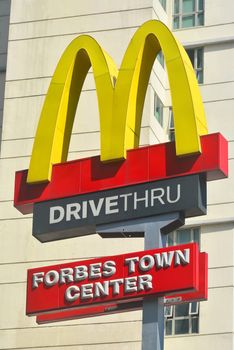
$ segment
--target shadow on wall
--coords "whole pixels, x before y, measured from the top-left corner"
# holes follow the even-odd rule
[[[11,4],[11,0],[0,0],[0,142],[2,138],[2,134],[3,112],[4,96],[5,86],[6,70],[7,54],[8,40],[9,28],[10,10]],[[1,146],[1,141],[0,144]]]

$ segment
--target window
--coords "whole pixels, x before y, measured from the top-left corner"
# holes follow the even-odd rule
[[[174,121],[172,108],[170,106],[169,113],[169,121],[168,132],[168,136],[170,141],[175,141],[175,134]]]
[[[173,306],[166,306],[164,310],[165,322],[165,335],[168,336],[173,335],[190,334],[199,333],[199,302],[192,302],[190,303],[185,303]]]
[[[174,0],[173,17],[173,27],[174,29],[185,28],[204,25],[204,0]]]
[[[193,66],[198,83],[201,84],[203,83],[204,71],[203,66],[204,68],[204,59],[203,48],[199,47],[200,48],[187,49],[186,51],[188,55]],[[170,141],[175,141],[175,135],[174,120],[172,108],[170,106],[169,113],[168,133],[168,136]]]
[[[173,306],[171,305],[167,306],[165,306],[164,309],[164,316],[169,318],[170,317],[174,316],[173,315]]]
[[[166,0],[159,0],[159,1],[166,12]]]
[[[167,304],[164,308],[165,336],[173,335],[190,334],[199,333],[199,302],[191,302],[189,303],[184,303],[172,306]],[[173,246],[178,244],[182,244],[191,242],[195,242],[200,244],[200,231],[198,227],[194,227],[196,228],[191,228],[174,231],[167,236],[167,246]]]
[[[204,64],[203,63],[203,48],[195,48],[193,49],[186,49],[186,51],[189,57],[194,68],[195,73],[198,81],[198,83],[203,83],[203,68]]]
[[[200,229],[197,227],[195,228],[182,229],[175,231],[171,232],[167,237],[167,246],[172,246],[180,244],[184,244],[192,242],[194,242],[198,243],[199,246],[200,244]]]
[[[160,123],[161,126],[163,126],[163,104],[160,99],[156,93],[154,93],[154,115],[159,123]]]
[[[160,63],[163,68],[165,67],[164,54],[163,56],[162,50],[160,50],[157,55],[157,59],[159,63]]]

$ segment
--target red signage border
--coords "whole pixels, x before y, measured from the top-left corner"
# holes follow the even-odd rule
[[[14,206],[24,214],[32,213],[34,203],[55,199],[69,197],[81,194],[132,185],[164,179],[200,173],[206,173],[208,181],[215,180],[227,177],[228,169],[228,147],[226,139],[219,133],[206,135],[201,137],[202,152],[201,154],[183,157],[177,157],[176,155],[174,142],[171,142],[129,150],[125,161],[120,161],[108,163],[102,163],[99,156],[71,161],[64,163],[53,165],[52,178],[50,183],[34,184],[27,184],[27,170],[20,171],[16,172],[15,185]]]
[[[112,304],[116,302],[136,300],[145,296],[154,294],[160,296],[178,293],[182,291],[187,292],[195,291],[199,290],[199,262],[200,254],[196,243],[192,243],[183,245],[125,254],[57,265],[42,267],[28,270],[26,315],[37,315],[45,313],[94,306],[100,304]]]
[[[119,303],[114,303],[105,305],[99,305],[76,309],[68,310],[45,314],[38,315],[36,318],[36,322],[39,324],[71,320],[83,318],[99,316],[131,311],[138,310],[142,309],[143,303],[143,298],[136,300],[131,301],[133,302]],[[203,252],[199,254],[199,285],[198,290],[193,292],[176,294],[168,296],[169,297],[165,296],[164,301],[164,305],[172,305],[189,302],[200,301],[204,301],[208,299],[208,254]]]

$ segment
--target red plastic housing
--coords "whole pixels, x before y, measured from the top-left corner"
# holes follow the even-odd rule
[[[129,150],[127,156],[126,160],[108,163],[102,163],[99,156],[57,164],[53,166],[51,182],[38,184],[27,184],[26,180],[28,171],[24,170],[16,172],[15,183],[14,206],[25,215],[33,211],[33,203],[60,198],[69,197],[81,194],[137,184],[147,182],[199,173],[206,173],[207,177],[207,181],[215,180],[227,177],[228,171],[228,144],[226,140],[220,133],[206,135],[201,137],[202,152],[201,154],[183,157],[177,157],[175,151],[175,143],[171,142]]]
[[[91,306],[84,308],[61,311],[45,314],[38,315],[36,318],[36,323],[41,324],[62,321],[77,319],[82,318],[100,316],[104,315],[130,311],[142,309],[143,303],[143,298],[137,300],[133,300],[132,302],[122,303],[121,304],[116,302],[111,304]],[[207,300],[208,296],[208,254],[203,252],[199,254],[199,286],[197,291],[186,293],[171,295],[169,297],[165,297],[164,300],[165,305],[173,305],[188,302],[202,301]]]
[[[119,255],[57,265],[42,267],[28,270],[26,315],[39,315],[45,313],[72,309],[89,307],[101,304],[105,304],[116,302],[137,300],[147,295],[163,295],[174,294],[180,292],[186,292],[197,291],[199,288],[199,251],[196,243],[192,243],[183,245]],[[108,293],[95,294],[95,289],[99,283],[108,285]],[[80,280],[74,279],[78,270],[83,270],[85,265],[89,273]],[[115,268],[112,274],[107,276],[105,266],[110,260]],[[61,278],[63,271],[70,271],[73,280],[67,279],[65,281]],[[152,281],[143,288],[139,282],[142,278],[146,278]],[[72,294],[78,297],[72,301],[66,297],[69,289],[72,289]],[[51,280],[51,275],[59,276],[54,284],[50,285],[45,281]],[[117,293],[113,286],[113,281],[122,280]],[[186,262],[179,257],[181,253],[186,254],[188,258]],[[130,267],[129,258],[134,262],[134,272]],[[158,265],[157,261],[164,261],[166,253],[167,264],[163,262]],[[150,263],[149,256],[151,256],[151,260],[152,264]],[[95,270],[96,277],[92,274]],[[127,284],[132,286],[127,289]],[[82,290],[85,290],[85,294],[82,294]],[[154,256],[157,254],[159,260]],[[55,281],[54,276],[51,281]]]

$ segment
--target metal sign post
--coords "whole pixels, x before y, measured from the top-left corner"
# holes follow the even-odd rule
[[[183,225],[184,220],[180,213],[171,213],[152,217],[147,219],[147,223],[144,219],[130,221],[123,223],[118,223],[113,225],[98,226],[97,232],[104,238],[115,237],[139,237],[140,235],[144,236],[144,249],[148,250],[156,248],[163,248],[166,244],[166,234]],[[144,297],[143,304],[142,336],[142,350],[163,350],[164,346],[164,305],[163,298],[152,296]]]
[[[164,346],[164,305],[163,298],[159,298],[154,296],[149,296],[144,298],[143,303],[143,312],[142,335],[142,350],[163,350]],[[147,250],[155,248],[162,248],[166,246],[166,235],[161,233],[161,229],[171,224],[173,219],[173,215],[162,215],[157,218],[157,222],[152,222],[147,224],[144,234],[144,249]],[[177,220],[178,214],[174,214],[175,216],[174,220]]]

